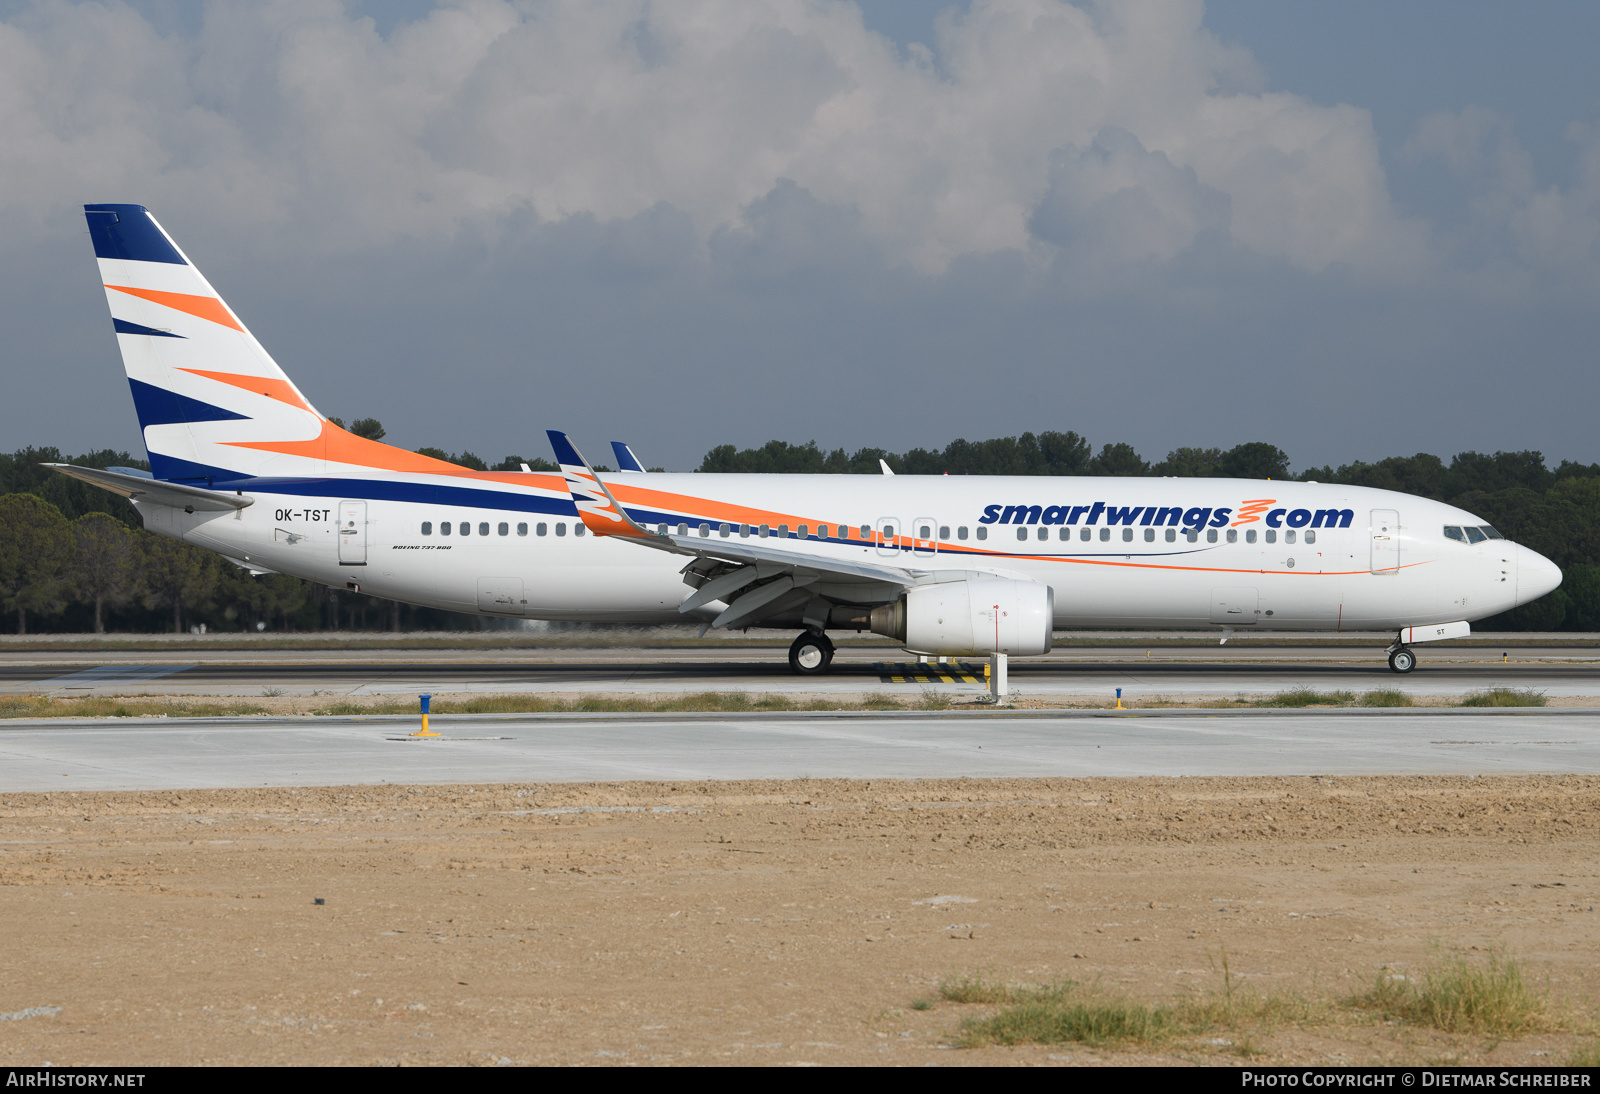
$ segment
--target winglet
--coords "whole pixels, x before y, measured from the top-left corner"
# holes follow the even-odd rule
[[[588,530],[597,536],[617,536],[639,538],[657,538],[654,534],[636,523],[626,512],[564,433],[556,430],[546,430],[576,509]]]
[[[626,443],[619,441],[612,441],[611,445],[617,460],[619,472],[644,473],[645,469]]]

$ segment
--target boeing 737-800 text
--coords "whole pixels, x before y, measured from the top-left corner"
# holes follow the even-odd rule
[[[900,639],[913,652],[942,655],[1046,653],[1054,629],[1082,627],[1265,629],[1284,631],[1393,630],[1390,666],[1403,673],[1415,666],[1412,643],[1467,635],[1470,622],[1535,599],[1558,586],[1561,573],[1549,560],[1504,538],[1483,520],[1450,505],[1382,490],[1282,480],[642,474],[629,451],[630,472],[595,474],[563,433],[550,432],[562,474],[476,471],[352,435],[317,411],[149,213],[138,205],[89,205],[87,219],[151,470],[56,468],[131,499],[148,529],[208,548],[255,572],[279,572],[410,603],[464,612],[547,620],[658,622],[691,618],[715,627],[800,629],[789,658],[797,672],[825,672],[833,655],[828,629],[866,630]]]

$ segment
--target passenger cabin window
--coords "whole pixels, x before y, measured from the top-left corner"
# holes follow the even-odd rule
[[[1313,530],[1307,530],[1304,534],[1304,541],[1307,545],[1316,543],[1317,538],[1317,533]]]
[[[469,522],[463,522],[465,521],[459,523],[458,530],[460,535],[467,536],[471,534],[471,526]]]
[[[1255,543],[1257,539],[1257,531],[1254,529],[1246,529],[1245,538],[1246,543]]]
[[[442,536],[449,536],[452,531],[452,524],[446,520],[440,523],[439,531]]]
[[[1144,531],[1144,538],[1145,542],[1155,542],[1156,537],[1154,528],[1146,528]]]
[[[586,533],[586,525],[580,522],[574,522],[574,535],[578,537],[583,537]]]
[[[517,526],[517,535],[525,538],[528,534],[528,524],[525,522],[519,522]]]
[[[698,533],[703,538],[709,537],[710,533],[710,527],[708,523],[702,522],[698,527]]]
[[[809,526],[804,524],[798,526],[798,537],[803,539],[805,538],[809,538]]]
[[[680,523],[677,528],[677,535],[681,537],[688,535],[688,527],[686,523]]]
[[[1100,531],[1100,540],[1103,542],[1111,540],[1110,527],[1103,527]]]
[[[1170,528],[1165,529],[1165,542],[1172,543],[1176,541],[1176,529]]]
[[[1489,538],[1477,527],[1469,526],[1465,528],[1465,530],[1469,543],[1477,543],[1485,541]]]
[[[480,522],[478,526],[478,534],[481,536],[488,536],[490,533],[490,526],[488,522]]]
[[[1049,529],[1041,526],[1037,531],[1037,539],[1041,541],[1047,541],[1049,538]]]
[[[862,525],[860,528],[860,539],[865,540],[871,540],[871,525]]]
[[[964,541],[968,539],[968,526],[958,526],[957,531],[957,539]]]
[[[1071,538],[1071,530],[1063,526],[1058,531],[1058,539],[1062,541],[1069,541]]]
[[[731,533],[731,526],[726,523],[721,523],[718,528],[719,536],[722,538],[728,538]]]
[[[747,524],[739,524],[739,533],[742,538],[749,538],[751,531],[751,527]]]
[[[1020,527],[1016,529],[1017,540],[1022,541],[1027,539],[1027,531],[1026,527]]]
[[[564,537],[567,533],[567,528],[565,522],[557,522],[555,526],[555,533],[557,537]]]
[[[1293,529],[1285,530],[1284,543],[1295,543],[1297,534]]]
[[[1228,529],[1226,533],[1226,542],[1233,543],[1237,542],[1238,537],[1238,533],[1236,529]]]
[[[940,526],[939,533],[940,539],[947,542],[950,538],[950,526]]]
[[[1086,527],[1080,530],[1080,540],[1086,542],[1091,539],[1092,533],[1089,528]]]
[[[1271,529],[1266,529],[1264,538],[1266,543],[1275,543],[1277,534],[1275,530]]]
[[[1185,530],[1185,537],[1188,543],[1197,543],[1198,541],[1199,530],[1195,528],[1192,528]]]
[[[541,522],[536,524],[535,531],[536,535],[542,537],[547,535],[548,531],[548,523]]]
[[[825,524],[818,526],[817,532],[818,538],[825,539],[829,538],[829,526]]]
[[[987,527],[983,526],[979,526],[976,530],[976,538],[980,541],[986,540],[988,531]]]
[[[1207,529],[1206,536],[1208,543],[1216,543],[1218,540],[1218,532],[1214,529]]]
[[[433,531],[433,523],[425,520],[421,525],[421,534],[425,536],[430,536]]]
[[[1131,542],[1134,538],[1134,530],[1131,528],[1123,528],[1122,538],[1124,542]]]
[[[923,525],[919,527],[918,539],[927,540],[932,537],[932,530],[930,525]]]
[[[509,535],[509,524],[506,522],[500,522],[497,527],[497,531],[498,535],[503,536]]]
[[[789,538],[789,527],[785,524],[778,525],[778,538]]]

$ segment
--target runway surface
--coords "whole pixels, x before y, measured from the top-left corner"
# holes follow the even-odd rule
[[[919,666],[899,650],[842,648],[830,675],[803,678],[790,672],[784,649],[745,648],[459,651],[391,650],[139,652],[0,653],[0,694],[45,693],[56,695],[377,695],[548,692],[664,693],[737,690],[805,694],[853,694],[869,691],[912,694],[929,687],[958,693],[983,691],[981,659],[944,666]],[[1600,650],[1589,648],[1510,649],[1505,654],[1479,647],[1419,648],[1419,668],[1406,677],[1388,671],[1381,649],[1265,647],[1252,643],[1243,646],[1172,649],[1070,647],[1038,659],[1013,659],[1011,685],[1020,696],[1108,697],[1121,688],[1134,701],[1165,696],[1216,697],[1269,694],[1299,686],[1356,692],[1394,687],[1410,695],[1455,696],[1494,687],[1532,688],[1552,698],[1600,697]]]
[[[220,787],[719,779],[1280,775],[1600,773],[1600,720],[1588,712],[1435,709],[1428,711],[1189,711],[1123,715],[1108,713],[801,713],[770,715],[486,715],[437,718],[443,739],[409,740],[415,718],[342,717],[5,721],[0,724],[0,792],[170,789]]]

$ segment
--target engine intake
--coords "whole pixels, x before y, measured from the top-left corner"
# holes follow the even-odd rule
[[[872,632],[899,640],[915,652],[939,655],[971,655],[998,652],[1022,656],[1046,653],[1051,650],[1053,622],[1053,589],[1037,582],[999,578],[986,578],[917,586],[893,603],[873,609],[870,618]]]

